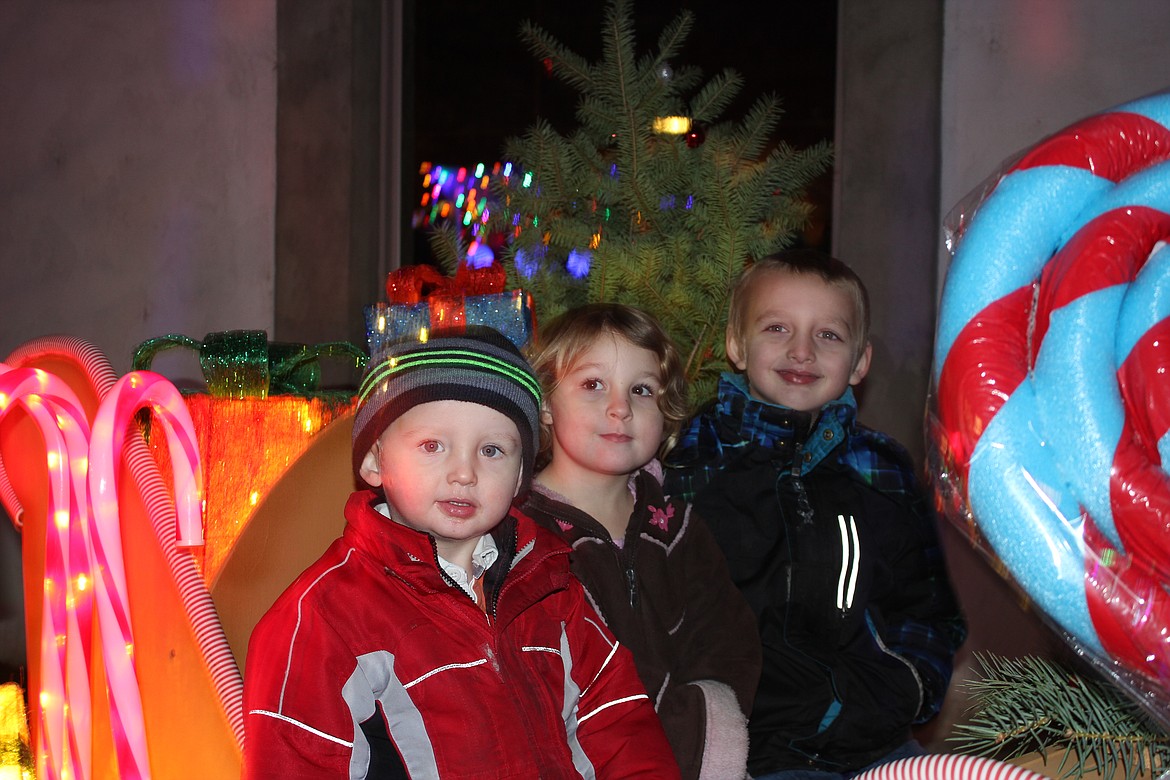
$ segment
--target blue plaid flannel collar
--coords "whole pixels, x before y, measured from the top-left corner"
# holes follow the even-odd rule
[[[801,470],[812,469],[844,441],[856,418],[857,406],[851,386],[837,399],[825,405],[813,423],[814,413],[802,412],[753,398],[742,375],[724,371],[718,385],[716,412],[721,421],[721,435],[724,445],[741,446],[751,443],[773,449],[799,444],[803,447]],[[738,442],[729,441],[729,433]]]

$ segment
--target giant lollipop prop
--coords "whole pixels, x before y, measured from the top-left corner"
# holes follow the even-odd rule
[[[959,227],[941,305],[935,351],[932,399],[932,464],[940,494],[955,520],[968,520],[1039,607],[1089,655],[1143,691],[1164,700],[1170,692],[1170,481],[1164,468],[1170,412],[1164,343],[1170,329],[1165,289],[1169,261],[1158,251],[1170,227],[1170,96],[1160,93],[1087,118],[1041,141],[1004,172]]]

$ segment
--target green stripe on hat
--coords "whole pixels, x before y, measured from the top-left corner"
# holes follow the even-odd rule
[[[459,349],[434,349],[388,357],[370,371],[359,389],[359,401],[365,401],[379,383],[399,373],[427,368],[458,368],[499,374],[521,385],[539,404],[541,399],[540,386],[530,372],[518,367],[514,363],[487,355],[482,352]]]

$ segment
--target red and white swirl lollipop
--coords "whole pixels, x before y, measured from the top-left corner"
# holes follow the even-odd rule
[[[1049,617],[1095,657],[1117,662],[1170,692],[1170,648],[1166,638],[1170,599],[1165,587],[1170,568],[1170,486],[1154,438],[1165,435],[1168,413],[1136,396],[1157,381],[1156,360],[1142,333],[1119,339],[1119,323],[1125,321],[1130,289],[1146,272],[1155,249],[1170,232],[1170,94],[1158,94],[1085,119],[1040,142],[1002,175],[960,235],[941,304],[935,354],[933,463],[942,493],[957,518],[972,519],[999,559]]]

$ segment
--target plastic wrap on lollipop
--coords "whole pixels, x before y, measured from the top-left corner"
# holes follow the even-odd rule
[[[946,221],[947,245],[953,256],[940,306],[930,400],[930,463],[936,494],[949,519],[962,526],[985,553],[999,560],[1045,615],[1079,651],[1103,669],[1165,725],[1170,725],[1170,450],[1170,378],[1166,353],[1170,324],[1170,178],[1170,93],[1161,93],[1085,118],[1015,156],[956,207]]]

